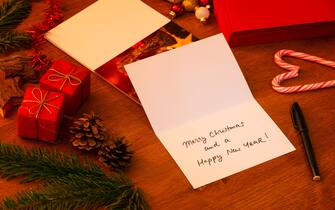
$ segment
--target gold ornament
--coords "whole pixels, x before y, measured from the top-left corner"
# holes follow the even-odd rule
[[[196,0],[184,0],[183,3],[182,3],[186,11],[191,12],[195,11],[195,7],[198,6],[198,1]]]

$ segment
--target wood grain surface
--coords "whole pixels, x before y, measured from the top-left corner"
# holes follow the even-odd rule
[[[246,170],[196,190],[192,188],[181,171],[155,135],[142,108],[96,76],[92,74],[91,96],[81,108],[78,114],[92,110],[101,115],[105,122],[108,129],[115,135],[124,135],[132,145],[135,154],[132,167],[127,173],[133,180],[136,185],[143,189],[146,198],[152,209],[191,209],[313,209],[328,210],[335,209],[335,88],[318,91],[287,95],[279,94],[273,91],[270,84],[273,77],[284,71],[275,65],[273,61],[273,56],[276,51],[285,48],[308,53],[329,59],[335,60],[335,37],[323,38],[275,43],[234,48],[233,52],[256,99],[282,130],[296,148],[296,151]],[[0,119],[0,141],[31,147],[43,147],[49,149],[56,149],[67,153],[95,159],[95,156],[76,151],[68,141],[66,131],[69,123],[65,121],[62,127],[59,145],[52,145],[41,142],[20,139],[16,134],[16,114],[14,113],[6,119]],[[291,104],[297,100],[305,113],[321,175],[321,182],[313,182],[301,141],[298,134],[292,125],[289,112]],[[295,59],[286,58],[289,62],[302,65],[302,72],[300,78],[286,83],[287,85],[335,79],[335,70],[315,64]],[[193,14],[187,14],[174,21],[201,38],[219,33],[214,19],[210,20],[209,24],[203,25],[195,19]],[[6,181],[0,178],[0,199],[6,196],[11,196],[21,190],[39,186],[38,182],[27,185],[18,184],[17,180]],[[65,20],[94,2],[94,0],[72,0],[63,2],[63,8]],[[19,27],[23,29],[43,18],[43,11],[47,6],[42,2],[34,2],[32,15]],[[77,62],[49,43],[44,43],[42,48],[49,57],[55,59],[64,59],[79,65]],[[148,4],[166,16],[169,12],[170,4],[161,0],[143,0]],[[192,57],[188,62],[192,66]],[[111,12],[116,8],[111,8]]]

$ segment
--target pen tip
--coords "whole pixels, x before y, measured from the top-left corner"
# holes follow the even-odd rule
[[[292,106],[299,106],[297,102],[293,102]]]
[[[313,179],[313,181],[320,181],[321,177],[319,176],[314,176]]]

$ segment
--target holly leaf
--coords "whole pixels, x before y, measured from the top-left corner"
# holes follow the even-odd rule
[[[24,94],[23,90],[19,87],[20,78],[18,77],[5,79],[5,73],[1,71],[0,72],[0,115],[3,117],[7,116],[6,115],[14,105],[15,101],[18,101],[14,99],[22,98],[23,94]]]

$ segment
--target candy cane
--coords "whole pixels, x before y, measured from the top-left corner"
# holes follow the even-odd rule
[[[290,72],[283,73],[273,78],[272,82],[272,86],[275,91],[282,93],[291,93],[300,92],[325,88],[331,87],[335,86],[335,80],[331,80],[317,83],[309,84],[284,87],[279,84],[285,80],[293,78],[300,76],[299,75],[300,66],[290,64],[285,62],[282,58],[284,56],[289,56],[309,61],[317,63],[334,68],[335,68],[335,61],[326,60],[322,58],[304,53],[300,52],[296,52],[292,50],[283,49],[277,52],[274,57],[274,60],[277,65],[289,71]]]

